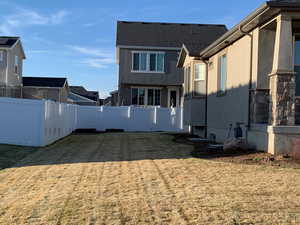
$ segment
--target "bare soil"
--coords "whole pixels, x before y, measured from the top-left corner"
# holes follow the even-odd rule
[[[280,167],[289,168],[300,169],[300,158],[294,158],[284,155],[275,156],[271,154],[265,152],[252,150],[230,150],[224,151],[220,149],[216,150],[208,149],[208,144],[201,144],[194,142],[189,141],[189,138],[198,137],[193,135],[185,134],[174,134],[174,141],[178,143],[183,143],[194,146],[194,149],[191,154],[194,157],[202,159],[206,159],[224,162],[237,163],[241,164],[254,165],[259,165]]]
[[[139,224],[251,224],[300,224],[300,169],[285,168],[262,165],[250,165],[212,160],[210,158],[202,159],[193,157],[194,146],[190,144],[174,142],[174,136],[166,134],[154,133],[104,133],[102,134],[79,134],[70,136],[49,147],[41,149],[27,156],[12,167],[0,171],[0,224],[52,224],[126,224],[130,225]]]

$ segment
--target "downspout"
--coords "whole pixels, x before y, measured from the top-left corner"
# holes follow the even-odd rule
[[[249,82],[248,87],[249,91],[248,96],[248,116],[247,127],[246,139],[248,142],[248,131],[250,130],[251,126],[251,99],[252,83],[253,77],[252,79],[253,67],[253,34],[251,34],[248,32],[243,31],[243,27],[241,25],[239,28],[239,31],[245,35],[249,36],[251,38],[250,49],[250,69]]]

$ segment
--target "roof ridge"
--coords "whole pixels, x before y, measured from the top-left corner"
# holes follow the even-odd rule
[[[65,77],[44,77],[30,76],[23,76],[23,78],[43,78],[50,79],[48,78],[53,79],[68,79]]]
[[[226,25],[224,24],[212,24],[196,23],[186,23],[182,22],[184,23],[167,22],[155,22],[139,21],[132,21],[118,20],[117,23],[124,23],[131,24],[129,23],[135,24],[133,23],[144,24],[152,24],[169,25],[187,25],[204,26],[222,26],[226,27]]]

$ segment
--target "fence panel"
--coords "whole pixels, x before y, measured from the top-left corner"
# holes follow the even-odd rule
[[[73,105],[43,100],[33,100],[9,98],[0,98],[0,143],[33,146],[44,146],[52,143],[68,135],[77,129],[95,129],[99,131],[104,131],[108,129],[122,129],[125,131],[138,131],[142,132],[159,131],[183,131],[182,126],[182,108],[175,109],[159,108],[155,107],[151,108],[135,107],[106,107],[84,106]]]
[[[42,140],[43,116],[42,118],[44,106],[42,101],[36,100],[31,100],[8,98],[0,98],[0,143],[5,144],[9,144],[29,146],[39,146],[43,145]]]

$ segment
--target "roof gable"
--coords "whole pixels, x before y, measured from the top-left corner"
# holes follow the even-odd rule
[[[14,46],[19,39],[19,37],[12,37],[4,36],[0,36],[0,47],[3,48],[10,48]]]
[[[4,36],[0,36],[0,48],[9,49],[11,49],[17,46],[19,46],[24,59],[26,58],[26,56],[21,42],[20,37],[14,37]]]

